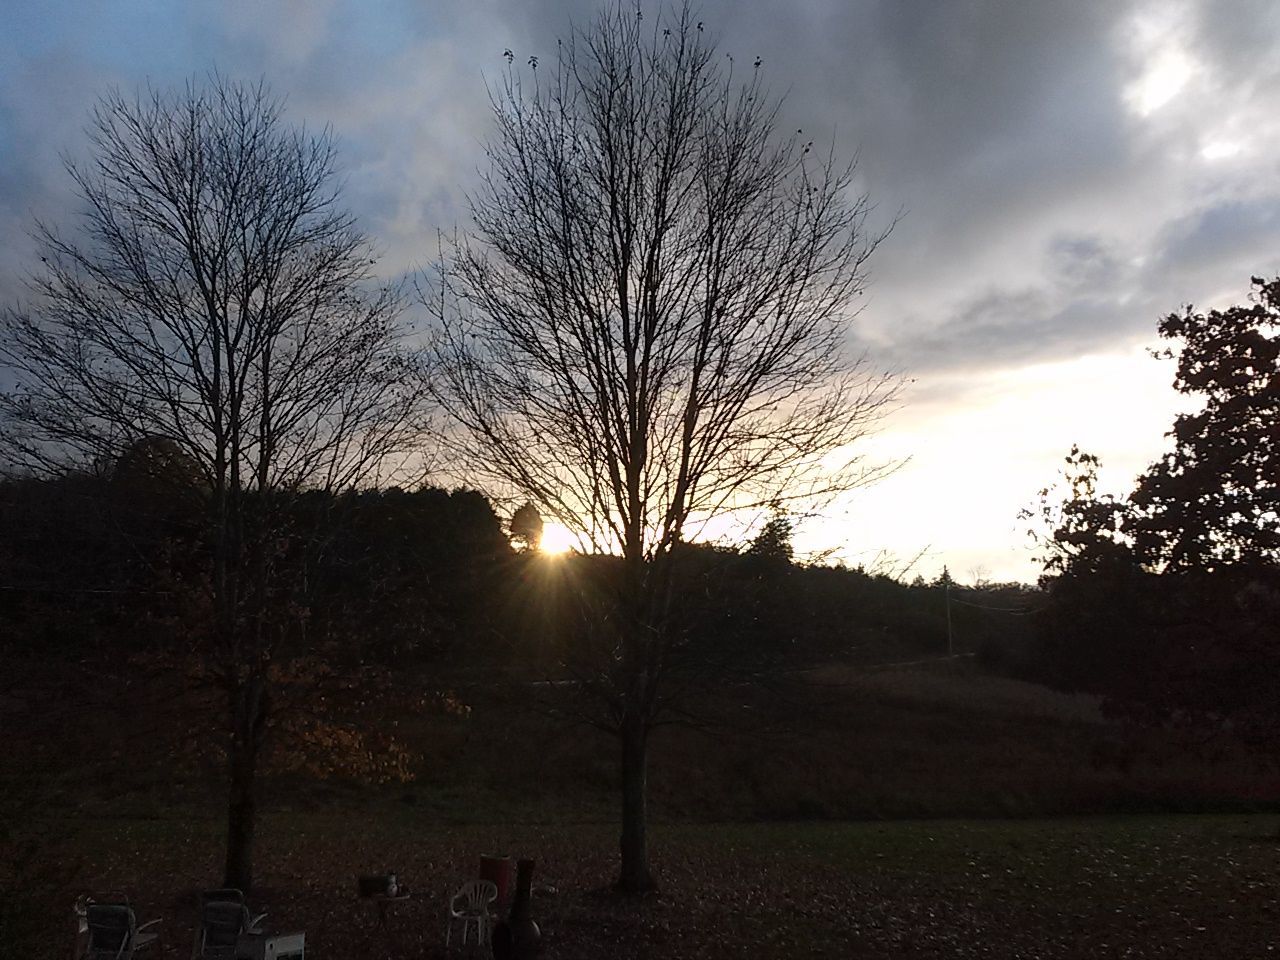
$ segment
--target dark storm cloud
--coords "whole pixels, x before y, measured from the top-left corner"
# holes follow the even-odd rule
[[[1280,34],[1280,6],[1272,0],[1233,0],[1229,3],[1204,3],[1197,5],[1190,35],[1196,48],[1222,71],[1235,80],[1256,86],[1274,87],[1280,83],[1280,57],[1276,57],[1276,42]]]
[[[1124,268],[1112,246],[1102,237],[1095,235],[1059,235],[1050,241],[1048,249],[1051,272],[1071,291],[1088,290],[1104,290],[1112,288],[1121,280]]]
[[[791,109],[824,134],[834,126],[847,147],[859,147],[864,169],[885,203],[910,209],[899,238],[940,259],[966,236],[1016,217],[1020,208],[1044,202],[1047,192],[1066,190],[1075,179],[1093,177],[1099,167],[1119,163],[1125,149],[1115,121],[1118,106],[1114,66],[1106,45],[1099,42],[1110,28],[1092,4],[958,3],[939,5],[895,3],[835,5],[826,17],[808,16],[804,43],[813,45],[817,55],[787,55],[787,44],[776,44],[770,67],[791,82]],[[765,36],[786,36],[785,28]]]
[[[1151,325],[1150,303],[1145,299],[1135,303],[1132,291],[1137,270],[1122,261],[1111,242],[1097,235],[1061,234],[1047,240],[1042,283],[1021,289],[993,288],[958,303],[933,330],[922,330],[910,343],[897,348],[897,362],[924,370],[1007,367],[1098,352],[1149,337]]]
[[[860,159],[860,182],[878,204],[877,224],[906,213],[872,264],[873,286],[858,338],[894,364],[921,374],[1055,359],[1129,342],[1155,323],[1161,295],[1202,298],[1239,284],[1220,274],[1240,268],[1250,249],[1280,249],[1280,193],[1239,186],[1276,173],[1270,93],[1280,78],[1276,6],[1270,2],[1195,3],[870,0],[746,4],[715,0],[699,5],[697,14],[741,73],[760,55],[771,90],[786,98],[782,122]],[[489,123],[485,84],[506,69],[503,50],[548,64],[571,24],[588,25],[600,7],[589,0],[368,5],[335,1],[270,4],[206,1],[120,19],[104,4],[14,21],[18,41],[0,56],[0,226],[8,239],[0,259],[0,294],[31,264],[30,244],[12,239],[35,214],[63,219],[72,208],[57,154],[84,148],[80,128],[94,96],[110,83],[172,85],[216,67],[227,76],[265,79],[288,100],[291,119],[332,126],[339,137],[349,202],[385,252],[384,270],[395,276],[430,258],[436,231],[465,223],[464,192],[473,185]],[[1147,117],[1135,109],[1131,88],[1171,49],[1195,61],[1192,78],[1174,99]],[[1199,141],[1214,137],[1242,140],[1242,159],[1204,171]]]
[[[865,183],[880,207],[881,223],[901,209],[906,212],[873,265],[873,296],[863,321],[874,328],[866,338],[891,365],[923,374],[939,367],[1023,362],[1077,349],[1114,325],[1117,307],[1103,296],[1061,298],[1060,281],[1044,263],[1064,253],[1052,212],[1082,195],[1110,188],[1132,172],[1133,159],[1123,96],[1122,62],[1114,41],[1127,12],[1115,3],[1032,4],[995,2],[760,5],[726,19],[723,46],[748,55],[763,54],[770,77],[787,86],[787,116],[819,138],[834,136],[846,155],[857,150]],[[1093,264],[1094,280],[1113,280],[1118,268],[1111,250],[1106,265]],[[1045,227],[1029,242],[1014,238],[1041,223]]]
[[[1167,224],[1158,239],[1158,251],[1154,271],[1157,277],[1187,271],[1219,271],[1223,265],[1243,260],[1257,264],[1254,271],[1261,272],[1276,259],[1275,240],[1280,234],[1280,196],[1253,201],[1227,201],[1177,217]]]
[[[1150,328],[1149,317],[1136,314],[1126,302],[1104,295],[1082,294],[1072,298],[1058,297],[1041,288],[1016,291],[993,291],[965,303],[942,324],[915,337],[908,348],[890,348],[889,356],[897,367],[931,371],[981,370],[1012,367],[1099,352],[1103,349],[1146,338]]]

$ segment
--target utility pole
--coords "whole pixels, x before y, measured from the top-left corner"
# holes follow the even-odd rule
[[[946,608],[947,636],[947,654],[948,658],[954,657],[953,646],[953,639],[952,622],[950,598],[950,589],[951,583],[949,577],[944,585]]]

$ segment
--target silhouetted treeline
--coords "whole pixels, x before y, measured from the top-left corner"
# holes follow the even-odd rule
[[[1169,716],[1229,721],[1238,732],[1270,739],[1274,734],[1280,695],[1280,574],[1273,565],[1242,564],[1209,571],[1150,571],[1131,561],[1117,560],[1100,567],[1065,572],[1047,584],[1045,607],[1036,620],[1036,630],[1023,671],[1032,679],[1065,689],[1085,690],[1105,695],[1116,709]]]
[[[842,566],[800,565],[749,550],[738,552],[698,546],[690,551],[706,555],[700,564],[690,564],[690,576],[700,588],[683,592],[685,613],[694,630],[706,635],[706,644],[724,643],[799,666],[834,660],[876,663],[944,656],[950,652],[976,654],[995,664],[1021,655],[1028,642],[1030,625],[1024,615],[1036,603],[1036,592],[1019,584],[997,584],[976,588],[951,588],[949,596],[942,579],[905,584],[890,576]],[[948,613],[952,640],[948,644]]]
[[[296,624],[292,645],[346,662],[405,666],[415,664],[560,675],[569,667],[593,616],[607,620],[612,557],[551,557],[515,550],[490,502],[478,492],[429,488],[328,494],[304,493],[274,511],[297,522],[282,524],[272,555],[282,621]],[[196,485],[155,483],[154,471],[131,474],[127,463],[108,474],[0,483],[0,615],[8,641],[30,655],[75,657],[110,645],[129,650],[183,648],[207,615],[207,518]],[[742,548],[684,544],[674,574],[680,581],[669,619],[681,638],[673,654],[697,673],[797,668],[831,660],[885,662],[942,656],[948,652],[948,605],[955,653],[977,653],[1000,665],[1026,656],[1030,610],[1039,596],[1018,584],[946,591],[942,582],[907,584],[859,569],[798,565],[791,560],[789,543],[762,537]]]
[[[273,508],[278,529],[271,552],[279,620],[296,628],[290,643],[351,661],[393,663],[437,657],[456,644],[493,632],[488,601],[513,553],[489,502],[478,493],[427,488],[410,493],[397,489],[342,494],[303,493]],[[182,648],[192,633],[206,628],[209,569],[208,509],[194,486],[136,484],[119,467],[108,476],[75,475],[55,480],[10,481],[0,485],[0,616],[7,639],[28,653],[75,656],[107,644],[130,650]]]

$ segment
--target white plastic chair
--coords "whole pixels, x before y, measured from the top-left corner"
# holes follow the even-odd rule
[[[473,880],[464,885],[451,899],[449,905],[449,914],[446,930],[446,947],[450,946],[453,927],[456,922],[462,921],[462,944],[466,945],[469,927],[474,923],[476,928],[477,944],[482,945],[489,943],[491,939],[491,918],[489,908],[497,899],[497,889],[495,884],[489,881]]]

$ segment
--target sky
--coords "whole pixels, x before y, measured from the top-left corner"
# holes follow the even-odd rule
[[[724,51],[744,63],[761,56],[770,91],[784,98],[783,124],[858,160],[858,186],[871,194],[879,224],[899,221],[870,264],[871,289],[851,330],[850,348],[911,379],[903,403],[866,447],[868,458],[902,463],[893,475],[800,523],[796,546],[881,570],[931,578],[946,564],[958,581],[1035,579],[1034,552],[1018,515],[1055,476],[1073,442],[1103,458],[1103,487],[1119,493],[1165,448],[1163,434],[1186,401],[1171,390],[1171,366],[1149,355],[1158,318],[1189,303],[1206,309],[1244,300],[1251,276],[1280,274],[1280,5],[1271,0],[795,0],[785,3],[706,0],[697,11]],[[12,302],[36,257],[29,232],[35,218],[72,227],[78,208],[61,158],[83,156],[85,119],[96,97],[109,88],[170,87],[210,72],[267,83],[287,100],[289,121],[336,132],[347,203],[380,248],[380,271],[392,278],[430,260],[438,231],[467,226],[466,193],[476,182],[491,121],[485,84],[504,70],[503,52],[554,59],[557,39],[589,21],[600,5],[582,0],[187,0],[0,0],[0,301]]]

